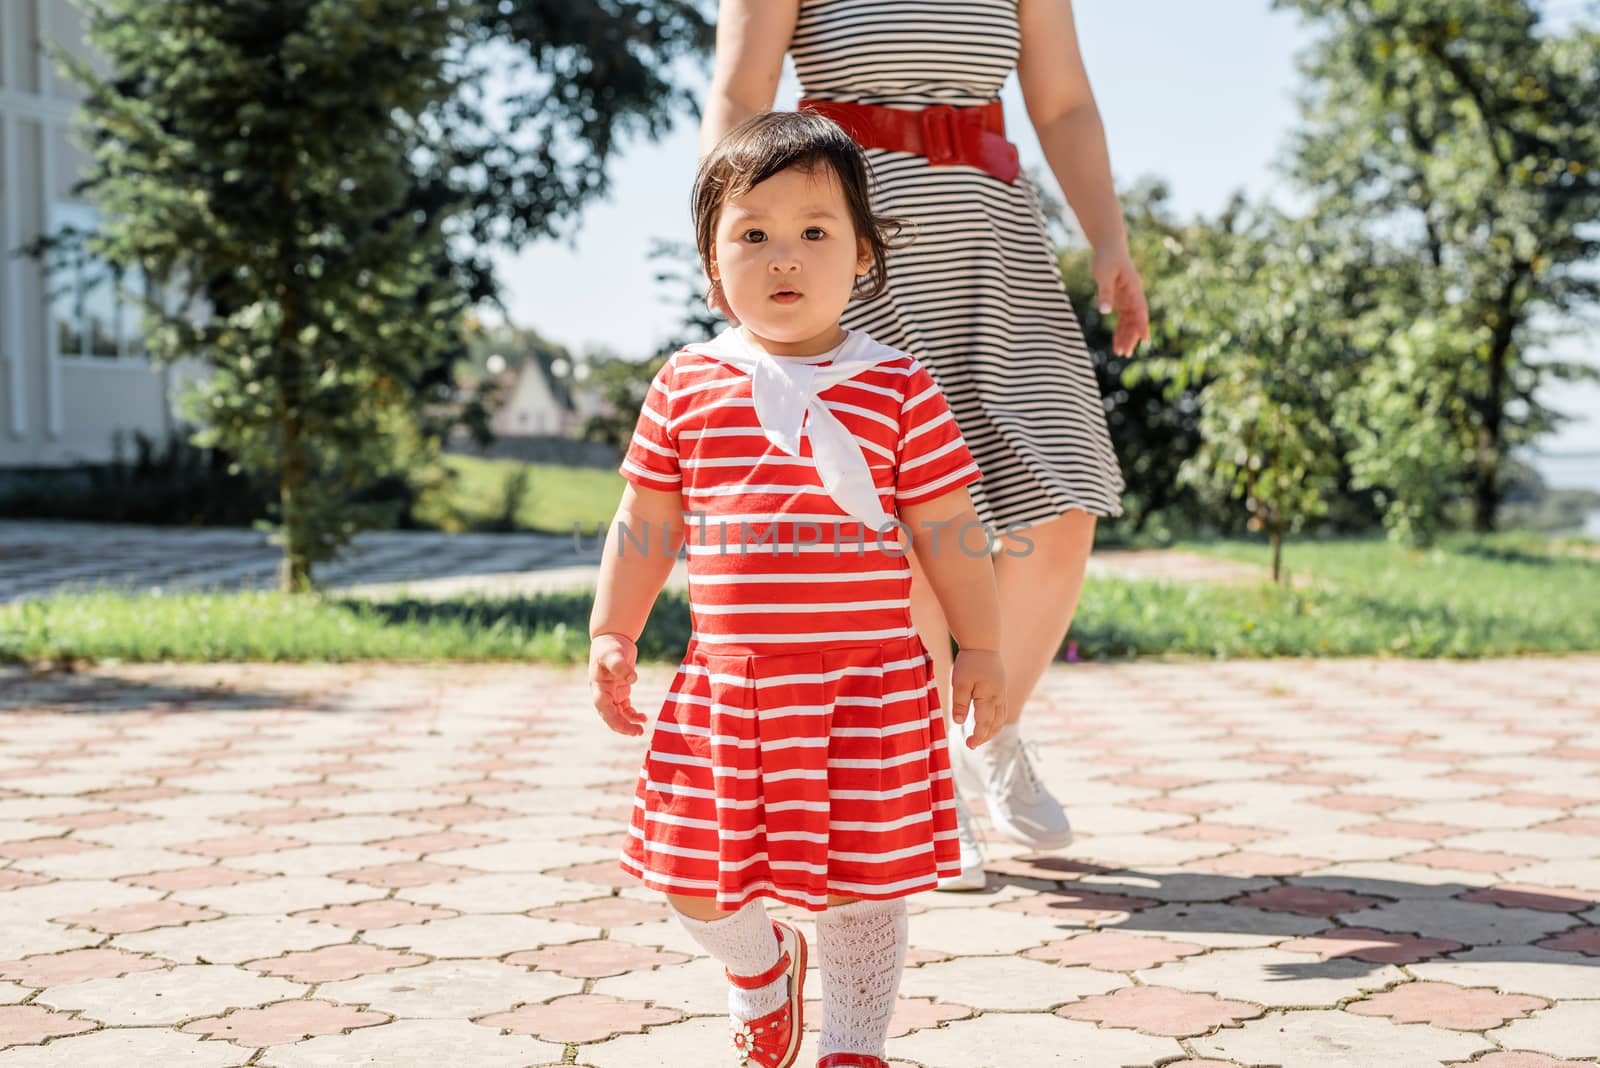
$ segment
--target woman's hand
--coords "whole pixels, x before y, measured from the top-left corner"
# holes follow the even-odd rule
[[[595,636],[591,642],[589,677],[595,709],[608,727],[619,734],[637,736],[642,734],[646,717],[635,709],[631,701],[631,686],[637,679],[636,669],[637,647],[634,641],[620,634],[606,633]]]
[[[1102,315],[1116,314],[1112,350],[1115,355],[1124,357],[1133,355],[1139,342],[1149,342],[1149,311],[1141,278],[1125,245],[1105,252],[1096,251],[1093,260],[1093,273],[1096,284],[1098,308]]]
[[[1003,727],[1006,718],[1005,701],[1005,673],[999,653],[992,650],[960,649],[952,667],[951,697],[951,717],[958,727],[964,725],[969,714],[974,717],[974,725],[968,743],[969,748],[975,748],[987,742]]]

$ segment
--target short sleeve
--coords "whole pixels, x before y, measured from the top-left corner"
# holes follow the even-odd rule
[[[618,472],[629,481],[643,488],[669,492],[681,490],[682,482],[677,441],[670,428],[670,403],[674,361],[669,360],[656,374],[647,392],[628,448]]]
[[[902,506],[930,501],[979,480],[981,473],[963,438],[941,390],[920,362],[913,362],[900,414],[900,438],[896,469],[896,504]]]

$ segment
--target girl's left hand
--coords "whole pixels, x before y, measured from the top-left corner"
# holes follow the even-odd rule
[[[1093,261],[1093,274],[1096,282],[1098,307],[1102,315],[1116,313],[1112,350],[1115,355],[1123,357],[1132,355],[1139,343],[1149,341],[1149,312],[1142,281],[1126,246],[1096,252]]]
[[[956,655],[952,669],[951,694],[951,717],[958,728],[963,728],[969,715],[975,720],[966,744],[975,749],[992,739],[1004,725],[1006,717],[1004,668],[998,652],[992,650],[960,649]],[[957,738],[967,732],[957,729]]]

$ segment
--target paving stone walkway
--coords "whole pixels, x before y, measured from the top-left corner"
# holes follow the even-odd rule
[[[641,747],[600,727],[577,669],[369,665],[352,667],[129,667],[47,677],[0,669],[0,1066],[117,1066],[700,1066],[726,1063],[721,972],[614,863]],[[1080,838],[1063,856],[1031,857],[992,841],[987,892],[913,898],[910,960],[890,1048],[896,1067],[1413,1068],[1471,1063],[1492,1068],[1571,1068],[1600,1058],[1600,658],[1473,663],[1313,661],[1056,666],[1029,712],[1045,775],[1067,801]],[[671,676],[655,666],[640,681],[643,702],[658,702]]]
[[[44,596],[59,590],[111,587],[135,590],[263,589],[276,587],[282,550],[261,533],[244,529],[201,529],[58,522],[0,521],[0,603]],[[592,529],[576,543],[574,537],[545,534],[452,534],[386,531],[361,533],[339,561],[318,570],[318,580],[333,589],[451,580],[458,588],[449,592],[507,588],[501,576],[594,566],[599,558]]]
[[[62,522],[0,521],[0,603],[47,596],[58,591],[107,587],[135,590],[267,589],[276,586],[281,550],[264,535],[251,530],[169,528]],[[593,589],[598,569],[600,540],[593,529],[573,535],[529,534],[445,534],[426,532],[369,532],[359,535],[339,561],[318,569],[318,581],[330,589],[366,596],[402,595],[429,598],[524,595],[546,591]],[[1138,579],[1229,584],[1263,582],[1267,573],[1262,568],[1170,550],[1100,550],[1090,559],[1090,573]],[[681,563],[668,582],[673,588],[687,588],[686,571]]]

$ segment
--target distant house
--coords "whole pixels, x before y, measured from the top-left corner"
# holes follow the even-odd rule
[[[576,430],[577,418],[567,391],[545,362],[535,357],[529,357],[518,370],[506,372],[502,379],[502,401],[491,418],[490,427],[499,437],[563,436]]]
[[[91,230],[98,224],[97,210],[72,192],[87,159],[70,137],[81,93],[54,68],[41,42],[47,39],[81,57],[89,57],[80,11],[67,0],[0,0],[0,467],[55,466],[109,458],[115,432],[140,432],[161,440],[176,426],[170,399],[183,372],[151,365],[144,352],[137,313],[102,267],[91,263],[48,271],[34,259],[12,255],[15,250],[64,227]]]
[[[530,354],[519,369],[507,373],[501,389],[503,401],[491,417],[491,430],[502,438],[543,436],[573,437],[577,434],[586,418],[597,410],[599,398],[572,380],[571,368],[564,357],[554,356],[547,352],[537,351]]]

